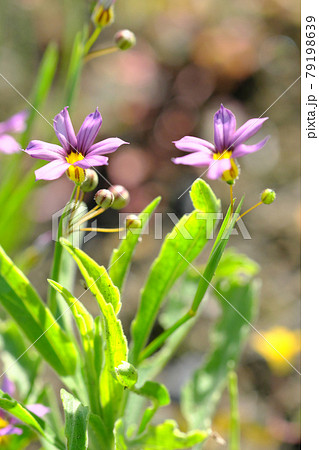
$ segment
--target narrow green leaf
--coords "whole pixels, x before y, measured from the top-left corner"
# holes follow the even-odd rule
[[[38,115],[38,111],[45,101],[50,90],[57,66],[58,58],[58,49],[56,43],[50,43],[47,48],[43,56],[35,84],[30,98],[30,102],[34,107],[30,109],[30,113],[27,122],[27,127],[21,138],[21,147],[25,148],[28,143],[32,125],[35,119]]]
[[[117,287],[115,287],[110,278],[105,267],[99,265],[83,251],[73,246],[68,240],[61,238],[60,241],[63,247],[69,252],[76,262],[86,282],[88,287],[96,298],[103,315],[107,315],[109,310],[107,307],[108,303],[112,304],[116,315],[119,311],[121,306],[119,291]]]
[[[0,302],[16,322],[20,328],[38,351],[49,364],[62,376],[73,374],[76,368],[77,356],[76,349],[74,345],[56,322],[50,311],[45,306],[41,299],[26,277],[14,264],[0,246]]]
[[[42,419],[34,414],[30,411],[23,405],[14,399],[8,394],[4,392],[0,388],[0,407],[21,421],[43,437],[49,442],[55,446],[55,448],[63,450],[65,448],[63,444],[54,434],[46,422]]]
[[[63,389],[61,389],[61,397],[65,414],[65,435],[67,439],[67,450],[84,450],[88,448],[88,434],[87,427],[88,429],[89,409],[87,406],[82,405],[80,401],[75,398],[69,393]]]
[[[52,280],[48,279],[48,283],[58,292],[62,295],[70,309],[73,315],[78,328],[83,340],[84,347],[86,351],[93,348],[94,334],[94,319],[84,306],[79,299],[75,298],[69,291],[60,284]]]
[[[208,241],[217,219],[217,214],[220,209],[220,203],[216,198],[213,192],[210,188],[203,180],[199,179],[194,182],[190,194],[195,210],[189,215],[184,215],[180,221],[166,237],[163,244],[159,255],[152,265],[148,278],[141,294],[141,298],[139,308],[135,319],[132,324],[132,330],[133,344],[130,355],[130,359],[134,365],[137,364],[140,353],[147,341],[161,305],[166,295],[174,283],[188,267],[188,263],[195,259]]]
[[[203,428],[210,426],[211,421],[222,393],[227,383],[227,377],[229,369],[229,363],[238,361],[244,343],[250,330],[250,324],[255,316],[259,283],[255,279],[242,284],[235,279],[224,279],[217,282],[215,294],[222,309],[222,314],[220,319],[213,331],[212,338],[212,349],[208,355],[202,367],[195,371],[193,376],[183,389],[182,394],[182,409],[190,426]]]
[[[9,379],[13,381],[19,393],[21,399],[25,402],[29,395],[33,387],[39,368],[41,360],[41,356],[32,348],[26,352],[29,345],[22,334],[19,327],[14,321],[8,320],[0,324],[0,339],[1,359],[3,363]]]
[[[184,433],[179,430],[176,422],[172,420],[168,420],[161,424],[156,426],[149,426],[145,433],[144,433],[138,438],[130,440],[125,436],[123,420],[119,419],[115,426],[115,434],[116,450],[128,450],[132,449],[145,450],[172,450],[192,448],[192,446],[202,442],[208,438],[211,433],[207,431],[196,430]]]
[[[104,366],[101,373],[100,380],[100,401],[104,417],[107,417],[106,427],[108,431],[110,442],[113,438],[113,427],[119,413],[124,388],[117,379],[116,374],[116,368],[126,361],[127,361],[127,342],[123,332],[121,322],[117,319],[112,305],[109,303],[105,305],[103,314],[105,319],[103,326],[104,330],[105,348]]]
[[[75,95],[83,65],[84,45],[85,37],[87,33],[86,29],[82,32],[77,33],[75,37],[71,56],[65,85],[65,104],[71,105]]]
[[[109,266],[110,266],[109,274],[114,284],[121,290],[125,281],[126,275],[129,269],[130,265],[135,249],[143,230],[149,221],[154,211],[158,205],[162,197],[158,197],[152,201],[138,216],[141,221],[141,227],[133,232],[128,231],[126,237],[123,239],[118,248],[113,250],[111,257]]]

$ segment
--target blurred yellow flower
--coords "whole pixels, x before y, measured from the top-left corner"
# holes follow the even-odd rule
[[[252,345],[255,350],[264,357],[272,370],[276,375],[283,376],[289,373],[291,369],[291,367],[284,358],[286,358],[292,365],[296,357],[300,353],[301,347],[301,337],[300,330],[291,330],[287,328],[278,326],[266,331],[260,333],[265,337],[265,339],[255,334],[252,339]]]

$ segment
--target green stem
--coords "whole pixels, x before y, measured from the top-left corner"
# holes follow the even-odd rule
[[[114,53],[120,49],[116,46],[111,46],[113,47],[109,47],[95,51],[89,53],[85,56],[84,61],[85,63],[89,61],[98,57]]]
[[[230,398],[230,407],[231,411],[230,418],[230,450],[240,450],[240,420],[239,416],[238,395],[238,390],[237,375],[235,371],[231,370],[228,375],[228,386]]]
[[[85,44],[83,54],[86,55],[87,55],[89,51],[97,39],[101,32],[102,28],[103,27],[97,27],[93,32]]]
[[[139,363],[145,359],[150,356],[160,347],[161,347],[171,334],[173,334],[178,328],[191,319],[195,316],[196,313],[197,312],[191,309],[180,319],[173,325],[165,331],[155,339],[142,351],[140,356]]]
[[[62,238],[63,232],[63,224],[69,204],[70,204],[74,197],[77,187],[75,186],[69,201],[66,205],[60,220],[57,235],[57,239],[55,244],[55,248],[53,261],[53,265],[51,271],[50,278],[58,283],[59,279],[63,249],[63,248],[59,240],[61,236]],[[49,284],[48,299],[48,305],[50,309],[54,316],[56,316],[58,311],[57,298],[57,291]]]

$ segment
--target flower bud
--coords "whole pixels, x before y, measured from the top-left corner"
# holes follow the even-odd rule
[[[123,208],[129,204],[130,198],[129,192],[122,186],[120,185],[113,185],[115,186],[111,186],[109,190],[113,193],[114,197],[114,201],[112,205],[112,208],[118,210]]]
[[[116,0],[98,0],[93,10],[91,17],[91,19],[97,28],[98,27],[103,28],[107,26],[112,24],[114,21],[114,10],[113,5],[115,1]]]
[[[91,169],[86,169],[86,177],[84,181],[81,185],[81,191],[84,192],[88,192],[92,191],[97,187],[99,179],[98,180],[98,176],[95,170]]]
[[[136,43],[136,39],[135,34],[131,31],[126,29],[118,31],[115,35],[114,39],[116,46],[121,50],[126,50],[132,48]]]
[[[261,194],[261,201],[265,204],[269,204],[273,203],[276,198],[276,194],[274,190],[267,188]]]
[[[103,189],[99,189],[101,190],[97,191],[94,197],[96,203],[104,209],[106,209],[110,207],[113,203],[114,201],[114,197],[113,193],[109,190]]]
[[[142,221],[136,215],[132,214],[133,215],[128,215],[125,220],[125,225],[127,229],[131,229],[130,228],[134,229],[138,229],[142,227]]]
[[[138,374],[134,366],[127,362],[123,361],[119,366],[115,368],[115,372],[118,380],[122,385],[128,388],[133,386],[134,385],[135,385],[138,379]]]

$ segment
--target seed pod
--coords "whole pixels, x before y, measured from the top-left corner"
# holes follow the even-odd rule
[[[99,179],[98,180],[98,176],[95,170],[91,169],[86,169],[86,178],[82,184],[81,185],[81,191],[84,192],[88,192],[92,191],[97,187]]]
[[[121,209],[128,205],[130,198],[129,191],[128,193],[127,189],[120,185],[113,185],[115,186],[111,186],[109,190],[113,193],[114,197],[114,201],[112,205],[112,209],[116,209],[117,210]]]
[[[131,31],[127,29],[126,29],[118,31],[115,35],[114,39],[116,46],[121,50],[126,50],[132,48],[136,43],[136,39],[135,34]]]
[[[127,388],[131,387],[136,384],[136,383],[138,379],[138,374],[134,366],[127,362],[123,361],[116,369],[115,367],[115,372],[118,380],[123,386]]]
[[[103,189],[99,189],[101,190],[97,191],[94,197],[96,203],[104,209],[106,209],[110,207],[113,203],[114,199],[114,197],[113,193],[109,190]]]
[[[142,221],[136,215],[132,214],[133,215],[128,215],[125,220],[125,225],[127,229],[138,229],[142,227]]]
[[[267,188],[261,194],[261,201],[265,204],[269,204],[273,203],[276,198],[276,194],[274,190]]]
[[[94,8],[91,17],[91,19],[97,28],[98,27],[103,28],[107,26],[112,24],[114,21],[114,9],[113,5],[115,1],[116,0],[98,0],[95,7]]]

